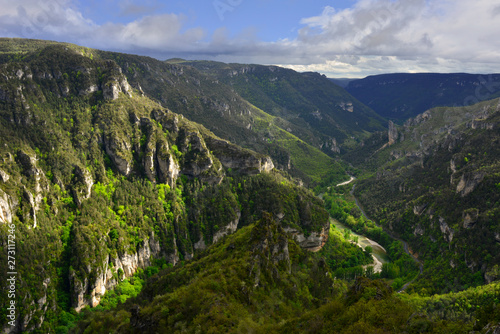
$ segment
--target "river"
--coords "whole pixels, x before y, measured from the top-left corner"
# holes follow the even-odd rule
[[[385,249],[385,248],[376,242],[362,235],[360,235],[354,232],[340,222],[330,216],[330,223],[334,225],[337,229],[341,231],[348,229],[353,237],[358,237],[357,245],[364,249],[368,246],[372,247],[372,256],[374,260],[374,264],[373,265],[375,273],[380,273],[382,270],[382,265],[389,262],[389,258]],[[356,179],[354,176],[351,176],[349,180],[338,184],[335,186],[341,186],[349,184]],[[323,198],[323,194],[321,194],[317,197]]]
[[[368,246],[372,247],[373,253],[372,251],[372,256],[374,260],[374,264],[373,265],[375,274],[382,271],[382,265],[389,262],[389,258],[385,249],[381,245],[374,241],[362,235],[357,234],[341,223],[335,219],[330,218],[330,223],[334,225],[338,230],[342,231],[346,229],[350,231],[352,237],[358,237],[358,241],[357,244],[364,249]]]
[[[404,247],[404,251],[416,262],[419,267],[419,275],[422,274],[424,266],[423,262],[416,257],[410,250],[407,242],[395,236],[391,233],[388,231],[384,229],[385,232],[392,238],[398,241],[402,242],[402,243]],[[359,208],[363,215],[366,219],[370,220],[370,219],[366,214],[363,209],[360,205],[357,199],[354,195],[354,190],[356,185],[354,184],[350,193],[354,197],[356,206]],[[398,292],[402,292],[407,289],[409,285],[415,281],[418,277],[418,275],[414,279],[404,285]]]

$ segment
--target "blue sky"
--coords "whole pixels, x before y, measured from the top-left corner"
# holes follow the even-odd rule
[[[496,0],[345,0],[334,1],[310,0],[187,0],[183,1],[131,0],[122,1],[110,0],[0,0],[0,36],[46,39],[68,42],[95,48],[146,55],[162,59],[174,57],[215,60],[229,62],[271,64],[289,67],[299,71],[317,71],[331,77],[362,77],[372,74],[400,72],[454,72],[487,73],[500,72],[500,3]]]

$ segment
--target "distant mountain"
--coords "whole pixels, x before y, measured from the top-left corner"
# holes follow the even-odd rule
[[[315,185],[326,180],[342,179],[346,177],[343,169],[331,156],[335,156],[344,147],[348,148],[356,139],[358,135],[366,136],[367,132],[361,129],[356,133],[349,132],[349,142],[344,142],[340,139],[346,137],[343,131],[329,130],[330,133],[340,133],[338,140],[333,136],[315,131],[305,122],[297,122],[293,116],[291,120],[270,114],[257,107],[244,98],[232,87],[224,82],[185,64],[182,59],[173,59],[166,62],[147,57],[89,49],[73,45],[47,41],[14,39],[0,39],[0,62],[18,61],[28,52],[36,52],[48,46],[61,45],[78,51],[89,56],[112,60],[118,64],[131,86],[142,94],[156,100],[163,106],[185,116],[190,120],[200,123],[220,137],[246,148],[271,156],[276,167],[286,171],[306,184]],[[308,114],[317,124],[322,112],[314,109],[314,115]],[[375,128],[380,129],[382,123],[378,122]],[[336,129],[344,127],[337,124]]]
[[[355,80],[359,80],[360,79],[346,78],[330,78],[331,81],[341,87],[346,88],[349,83]]]
[[[366,78],[352,81],[346,86],[346,90],[362,102],[377,112],[381,116],[397,121],[403,121],[424,112],[430,108],[442,106],[467,106],[500,96],[500,74],[494,74],[488,75],[459,73],[451,74],[424,73],[412,74],[401,74],[387,74],[371,76]]]
[[[251,103],[267,113],[285,120],[291,124],[291,131],[302,139],[316,147],[322,147],[323,151],[330,154],[351,149],[353,142],[365,137],[370,133],[385,128],[386,121],[360,102],[350,94],[323,75],[311,72],[301,73],[288,69],[275,66],[228,64],[204,61],[194,61],[183,63],[194,67],[213,78],[226,84]]]

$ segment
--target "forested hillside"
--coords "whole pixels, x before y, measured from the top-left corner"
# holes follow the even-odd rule
[[[3,250],[7,250],[7,234],[15,235],[17,284],[16,297],[17,309],[16,328],[20,331],[53,332],[61,318],[68,312],[99,304],[103,295],[123,280],[148,267],[176,266],[229,234],[260,219],[264,211],[282,217],[280,224],[294,233],[303,247],[320,247],[328,236],[328,216],[320,200],[275,169],[270,156],[244,149],[218,137],[201,125],[194,123],[153,101],[131,86],[115,62],[97,56],[85,49],[64,45],[50,45],[31,52],[7,55],[0,69],[0,156],[0,206]],[[7,321],[7,294],[2,294],[2,321]],[[7,262],[1,261],[2,282],[6,282]]]
[[[165,61],[139,56],[101,51],[70,44],[34,40],[0,39],[0,247],[4,255],[0,264],[0,324],[4,333],[477,333],[496,333],[500,327],[500,111],[500,100],[488,100],[471,106],[431,109],[399,125],[385,120],[325,77],[315,73],[300,73],[274,66],[246,65],[176,59]],[[366,245],[357,241],[366,235]]]
[[[443,293],[491,282],[499,278],[500,216],[500,131],[500,101],[496,99],[469,107],[432,109],[406,122],[404,126],[394,129],[389,136],[392,140],[391,145],[382,146],[384,137],[374,137],[374,143],[379,142],[379,151],[371,156],[365,156],[366,162],[351,157],[358,163],[372,166],[372,174],[357,183],[355,193],[370,217],[408,242],[412,249],[425,264],[424,274],[412,288],[419,293]]]

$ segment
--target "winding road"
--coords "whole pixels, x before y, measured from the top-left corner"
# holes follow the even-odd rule
[[[422,261],[421,261],[410,252],[409,247],[407,242],[395,236],[390,232],[384,229],[384,230],[389,236],[395,240],[402,242],[404,247],[404,251],[409,255],[410,255],[415,262],[419,265],[420,270],[419,275],[422,274],[424,265]],[[379,227],[383,228],[375,223],[375,221],[369,218],[360,205],[357,199],[354,195],[354,191],[356,184],[354,184],[350,192],[350,193],[353,197],[355,201],[356,206],[359,208],[364,217],[368,220],[372,220],[378,228]],[[410,284],[414,282],[418,277],[418,274],[414,279],[404,285],[398,292],[399,293],[400,293],[406,290]]]

